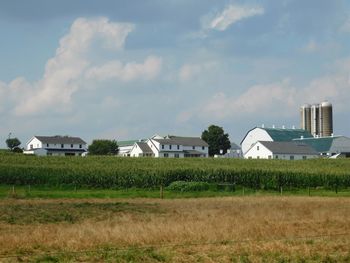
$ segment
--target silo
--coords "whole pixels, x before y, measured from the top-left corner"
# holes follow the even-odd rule
[[[333,124],[332,109],[332,105],[330,102],[326,101],[325,101],[320,104],[320,136],[322,137],[327,136],[331,136],[333,133]]]
[[[305,104],[300,108],[301,120],[300,126],[302,130],[303,129],[309,131],[311,134],[311,105],[307,104]]]
[[[320,121],[319,120],[319,104],[313,104],[311,107],[311,134],[315,137],[317,137],[319,134]]]

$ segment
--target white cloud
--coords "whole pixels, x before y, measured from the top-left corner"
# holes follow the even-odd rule
[[[305,103],[319,103],[325,100],[332,102],[337,112],[349,112],[350,90],[350,58],[338,62],[333,65],[334,73],[311,80],[309,84],[303,87],[295,88],[288,79],[275,83],[254,85],[238,96],[230,96],[223,92],[218,92],[198,106],[187,110],[180,113],[176,119],[180,122],[187,122],[194,118],[223,120],[221,119],[227,119],[248,118],[252,116],[258,116],[262,118],[265,116],[272,116],[276,118],[296,116],[299,106]]]
[[[180,68],[179,73],[179,80],[184,82],[194,78],[198,76],[201,76],[201,74],[205,74],[206,71],[209,71],[213,69],[217,64],[218,63],[212,62],[204,62],[206,63],[198,64],[185,64]]]
[[[36,83],[31,85],[26,82],[25,89],[30,91],[30,96],[20,101],[15,109],[16,114],[21,115],[34,114],[49,108],[55,108],[59,111],[68,108],[71,101],[72,94],[79,89],[76,81],[79,79],[90,64],[86,56],[93,41],[101,39],[106,47],[114,49],[121,49],[124,45],[125,40],[127,36],[133,29],[133,25],[127,24],[112,23],[106,18],[90,19],[78,18],[72,25],[68,34],[63,37],[54,57],[47,62],[44,75],[42,79]],[[21,89],[21,87],[16,87],[16,89]]]
[[[198,112],[203,116],[212,116],[219,119],[223,119],[229,117],[250,116],[248,115],[259,114],[288,115],[290,111],[296,104],[295,100],[296,90],[290,84],[289,80],[284,80],[284,81],[276,83],[261,85],[254,85],[238,97],[231,97],[222,92],[216,94],[208,101],[204,104]],[[280,109],[277,112],[276,109]]]
[[[119,79],[123,81],[130,81],[138,79],[150,80],[155,78],[159,73],[161,69],[162,63],[162,59],[158,57],[152,56],[148,56],[144,62],[145,63],[139,64],[134,62],[130,62],[124,65],[119,61],[111,61],[101,66],[91,68],[87,71],[86,76],[91,79],[103,80],[110,79]]]
[[[226,30],[229,26],[241,20],[251,17],[264,14],[264,8],[260,7],[244,6],[240,6],[232,4],[228,6],[222,11],[222,12],[217,15],[211,20],[209,22],[206,26],[207,29],[213,29],[217,30],[222,31]]]
[[[106,18],[89,19],[79,18],[72,25],[69,31],[60,41],[55,56],[47,61],[44,74],[42,78],[36,82],[31,83],[21,77],[17,78],[8,84],[0,83],[0,95],[6,89],[10,106],[9,110],[19,116],[24,116],[45,113],[49,111],[65,113],[69,111],[72,104],[72,95],[78,91],[90,85],[86,85],[93,78],[98,81],[112,78],[116,78],[126,82],[138,79],[146,80],[150,80],[156,77],[160,72],[162,65],[162,60],[160,57],[148,56],[143,63],[127,62],[124,64],[117,60],[107,61],[103,62],[102,66],[96,66],[95,61],[90,59],[93,45],[95,42],[105,49],[110,49],[114,52],[123,49],[128,34],[134,29],[134,25],[125,23],[117,23],[111,22]]]

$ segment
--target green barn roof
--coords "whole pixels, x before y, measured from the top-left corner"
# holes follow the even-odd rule
[[[260,128],[266,131],[271,137],[273,140],[274,141],[292,141],[293,139],[297,139],[302,137],[305,138],[313,138],[313,136],[308,131],[301,129],[288,129],[270,128]]]
[[[315,149],[316,151],[321,152],[326,152],[330,151],[331,148],[334,140],[340,136],[336,136],[338,137],[325,137],[315,138],[297,139],[296,141],[305,143]]]

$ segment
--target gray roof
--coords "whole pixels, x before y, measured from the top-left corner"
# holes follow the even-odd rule
[[[258,141],[272,152],[276,154],[295,154],[314,155],[318,155],[318,152],[308,145],[303,143],[289,142],[284,142]]]
[[[50,144],[86,144],[86,142],[80,138],[78,137],[62,136],[58,136],[33,136],[43,143]]]
[[[235,143],[233,142],[231,142],[231,148],[229,149],[234,150],[241,150],[241,147]]]
[[[135,144],[137,144],[140,149],[141,149],[143,153],[153,153],[153,152],[147,143],[143,142],[138,142]]]
[[[299,139],[293,140],[297,142],[306,144],[310,146],[320,153],[349,153],[350,151],[350,138],[343,136],[333,136],[329,137],[325,137],[309,138]]]
[[[153,139],[156,141],[162,144],[169,145],[174,145],[193,146],[203,146],[207,147],[209,146],[205,141],[198,137],[187,137],[173,136],[169,135],[164,139]]]

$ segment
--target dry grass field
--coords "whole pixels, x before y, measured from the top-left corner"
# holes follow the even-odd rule
[[[0,200],[0,262],[169,262],[350,262],[350,198],[302,197],[249,197],[234,197],[162,200],[154,199],[86,199],[24,200],[6,199]]]

